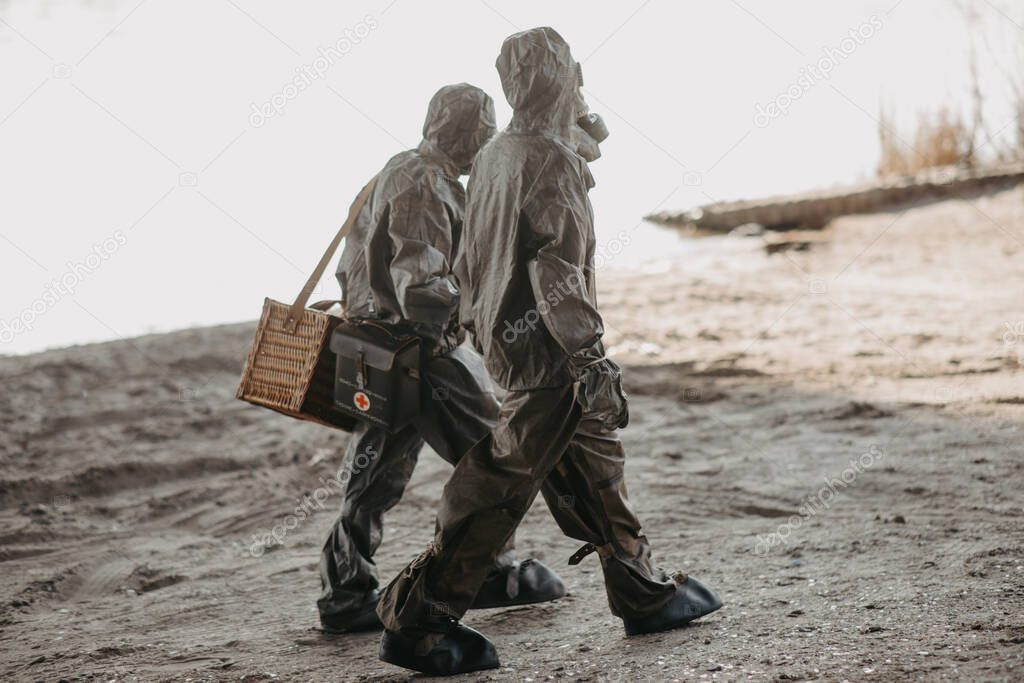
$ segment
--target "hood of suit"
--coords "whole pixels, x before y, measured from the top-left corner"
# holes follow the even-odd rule
[[[493,100],[481,89],[465,83],[443,86],[431,99],[423,129],[423,142],[420,146],[428,151],[439,152],[450,159],[461,173],[467,173],[477,152],[492,136],[496,129]]]
[[[549,132],[569,140],[573,125],[580,112],[580,76],[578,63],[573,59],[568,43],[551,27],[539,27],[511,35],[503,43],[496,65],[506,99],[514,110],[510,129]]]

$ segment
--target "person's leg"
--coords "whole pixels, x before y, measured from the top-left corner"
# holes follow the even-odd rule
[[[464,347],[459,347],[429,359],[423,373],[422,411],[415,424],[427,443],[453,466],[478,442],[489,434],[497,424],[500,405],[479,354]],[[565,587],[558,575],[539,561],[532,558],[520,561],[515,553],[515,535],[514,531],[497,556],[481,588],[472,604],[472,608],[489,608],[538,603],[559,599],[565,595]]]
[[[323,591],[317,603],[324,629],[341,630],[380,627],[373,614],[378,595],[379,581],[373,557],[382,540],[382,515],[399,501],[414,469],[423,440],[414,428],[409,427],[391,436],[379,428],[361,425],[353,432],[344,457],[347,479],[341,511],[323,546],[320,563],[320,572]]]
[[[624,476],[625,453],[616,432],[606,432],[596,420],[582,419],[564,456],[545,481],[541,489],[550,510],[564,533],[587,544],[572,557],[571,563],[576,564],[594,550],[600,555],[611,612],[620,617],[638,617],[657,612],[675,593],[675,582],[650,564],[650,547],[628,498]]]
[[[605,431],[597,420],[584,418],[581,422],[566,454],[545,482],[543,490],[548,505],[563,531],[568,535],[587,542],[569,561],[574,565],[595,550],[600,556],[609,604],[612,612],[621,618],[627,635],[655,632],[678,627],[719,609],[722,603],[717,595],[698,581],[680,572],[672,576],[651,564],[649,546],[627,496],[624,478],[624,451],[616,433]]]
[[[572,386],[549,389],[510,393],[502,404],[497,427],[460,460],[446,486],[437,517],[437,532],[431,546],[390,583],[382,595],[378,612],[386,629],[428,651],[470,607],[496,558],[534,500],[542,482],[561,457],[573,437],[579,418],[579,409],[574,400]]]
[[[551,479],[554,508],[559,497],[570,496],[578,512],[559,511],[555,513],[566,532],[600,546],[610,602],[623,621],[628,635],[677,627],[722,606],[716,595],[690,577],[674,580],[650,567],[649,550],[622,487],[622,449],[614,435],[595,433],[589,424],[580,428],[580,409],[569,386],[510,394],[502,405],[498,427],[460,461],[442,496],[434,543],[385,588],[377,611],[386,629],[380,651],[381,660],[433,674],[498,666],[493,645],[480,634],[458,623],[469,607],[495,557],[563,456],[570,456],[560,475],[564,480]]]
[[[429,445],[445,460],[454,466],[475,444],[490,433],[497,423],[500,405],[479,354],[462,347],[457,347],[446,353],[426,359],[421,374],[421,411],[416,420],[417,429]]]

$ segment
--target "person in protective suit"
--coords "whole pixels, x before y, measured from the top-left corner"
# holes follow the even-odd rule
[[[501,405],[498,426],[460,461],[443,491],[433,543],[385,588],[378,611],[385,628],[380,647],[381,660],[429,674],[447,675],[500,666],[495,648],[483,635],[459,622],[479,591],[495,558],[540,491],[563,532],[586,543],[569,561],[575,565],[596,550],[601,562],[610,610],[623,620],[628,635],[673,629],[721,607],[720,598],[697,581],[681,573],[671,576],[651,565],[649,545],[627,497],[623,471],[625,452],[615,430],[627,425],[628,413],[618,366],[604,355],[602,319],[596,308],[594,273],[595,236],[588,190],[594,184],[582,152],[596,159],[596,141],[580,136],[601,121],[588,113],[580,91],[582,73],[561,36],[549,27],[514,34],[505,40],[496,64],[506,96],[514,111],[511,123],[478,153],[469,182],[465,231],[455,269],[461,285],[462,320],[482,352],[490,376],[508,392]]]
[[[464,337],[458,318],[459,293],[450,267],[461,236],[465,198],[458,176],[467,173],[478,150],[495,131],[493,100],[480,89],[463,83],[441,88],[430,101],[420,146],[389,159],[346,241],[337,273],[348,317],[376,319],[415,330],[425,350],[421,375],[422,411],[413,424],[393,434],[363,422],[351,435],[345,456],[348,477],[342,509],[324,545],[319,566],[323,590],[317,604],[323,629],[331,633],[365,630],[381,627],[376,612],[379,582],[373,556],[382,541],[382,515],[400,500],[425,442],[453,465],[494,427],[499,406],[479,353],[460,345]],[[554,600],[566,594],[563,583],[553,572],[536,560],[517,561],[510,536],[489,564],[488,575],[473,607],[496,607]]]

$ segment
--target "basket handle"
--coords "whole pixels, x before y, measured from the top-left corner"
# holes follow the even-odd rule
[[[342,240],[351,230],[361,210],[365,204],[375,185],[378,177],[374,176],[361,190],[350,207],[347,218],[331,242],[290,309],[284,325],[286,331],[294,333],[301,319],[307,303]]]

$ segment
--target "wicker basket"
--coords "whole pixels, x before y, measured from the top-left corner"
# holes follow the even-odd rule
[[[285,326],[291,306],[268,298],[264,303],[263,312],[242,375],[236,398],[270,408],[286,415],[350,431],[356,421],[333,407],[334,356],[327,346],[332,332],[342,318],[317,310],[306,308],[294,332],[288,332]]]
[[[332,302],[322,302],[306,307],[308,300],[341,241],[350,230],[377,181],[375,177],[361,191],[352,205],[347,218],[294,303],[290,305],[267,298],[242,374],[235,398],[297,418],[350,431],[357,421],[334,408],[333,393],[335,357],[328,347],[330,336],[342,318],[324,311]]]

